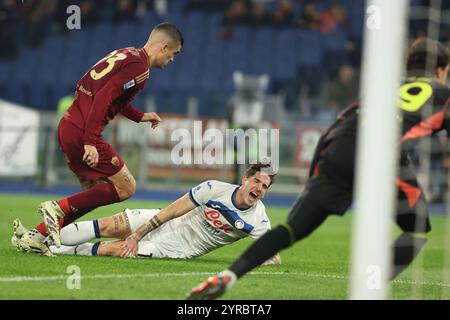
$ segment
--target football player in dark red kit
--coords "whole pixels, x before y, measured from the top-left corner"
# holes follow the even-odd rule
[[[43,241],[48,236],[56,246],[60,246],[60,238],[59,231],[61,227],[71,223],[82,216],[98,207],[126,200],[134,194],[136,186],[135,179],[118,153],[103,138],[101,134],[107,124],[119,113],[135,122],[150,122],[152,129],[156,128],[162,119],[154,112],[144,113],[132,106],[131,102],[140,90],[144,88],[148,78],[150,69],[154,67],[161,69],[174,60],[174,56],[180,52],[183,45],[183,38],[179,30],[171,23],[161,23],[153,29],[146,44],[141,48],[130,47],[113,51],[94,65],[77,83],[74,101],[59,123],[57,134],[61,150],[65,153],[69,167],[73,171],[80,181],[83,191],[57,201],[47,201],[40,204],[38,211],[42,218],[43,222],[18,239],[18,249],[46,255],[51,255]]]

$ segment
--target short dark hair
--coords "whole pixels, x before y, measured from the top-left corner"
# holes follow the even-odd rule
[[[269,163],[263,163],[259,162],[254,164],[253,164],[248,167],[245,172],[245,177],[250,178],[248,177],[254,176],[257,172],[261,172],[263,168],[271,168],[271,164]],[[271,179],[270,185],[274,182],[276,175],[277,174],[272,174],[271,176],[269,173],[270,181]]]
[[[418,73],[423,75],[427,73],[434,73],[437,68],[445,68],[449,65],[450,61],[450,54],[448,48],[439,42],[427,38],[423,38],[415,41],[412,45],[408,53],[407,62],[407,68],[406,66],[408,72]]]
[[[162,22],[155,27],[154,30],[161,31],[165,32],[170,38],[177,42],[183,47],[184,41],[183,37],[179,29],[174,25],[168,22]]]

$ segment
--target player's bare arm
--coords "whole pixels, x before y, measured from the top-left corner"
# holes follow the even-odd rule
[[[174,202],[160,212],[147,222],[140,227],[125,240],[122,251],[121,257],[134,257],[137,255],[138,247],[138,242],[146,235],[153,230],[154,230],[164,223],[168,221],[181,216],[187,213],[192,210],[196,207],[194,203],[189,198],[188,194],[186,194]]]

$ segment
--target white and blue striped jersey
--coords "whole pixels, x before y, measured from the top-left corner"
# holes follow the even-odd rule
[[[164,223],[161,227],[149,234],[141,240],[140,244],[145,246],[142,242],[150,241],[153,248],[157,247],[159,251],[166,251],[166,253],[161,252],[158,256],[189,258],[202,255],[222,246],[248,236],[257,239],[270,229],[271,225],[263,203],[259,201],[249,208],[239,208],[235,202],[235,195],[240,186],[213,180],[208,180],[189,190],[189,196],[191,200],[197,207],[182,216]]]

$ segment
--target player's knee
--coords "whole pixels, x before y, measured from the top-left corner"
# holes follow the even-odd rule
[[[136,191],[136,182],[134,178],[133,178],[130,184],[129,189],[130,197],[132,194],[133,196]]]
[[[126,184],[124,195],[124,199],[127,199],[134,195],[134,194],[136,190],[136,183],[134,179],[127,185]]]
[[[118,186],[116,186],[116,188],[118,191],[118,193],[119,197],[122,201],[127,199],[134,195],[134,194],[136,190],[136,182],[134,178],[132,178],[126,183],[122,184]]]

